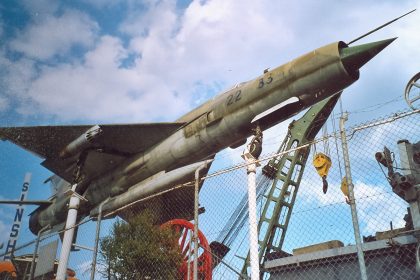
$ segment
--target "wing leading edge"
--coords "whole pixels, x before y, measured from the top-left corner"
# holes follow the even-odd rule
[[[149,123],[146,124],[100,125],[102,133],[95,141],[94,146],[108,149],[119,153],[102,153],[92,152],[88,157],[85,164],[86,168],[85,174],[89,177],[106,171],[129,155],[138,153],[143,151],[163,140],[185,124],[183,123]],[[79,125],[77,126],[45,126],[23,127],[8,127],[0,128],[0,139],[10,141],[46,160],[41,164],[70,183],[71,182],[78,155],[65,159],[59,157],[60,152],[71,142],[88,130],[93,125]]]

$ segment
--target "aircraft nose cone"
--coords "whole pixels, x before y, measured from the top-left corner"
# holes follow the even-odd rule
[[[390,39],[384,40],[365,44],[349,47],[347,47],[340,49],[340,57],[344,66],[348,72],[353,73],[361,68],[365,64],[375,56],[396,39],[395,37]]]

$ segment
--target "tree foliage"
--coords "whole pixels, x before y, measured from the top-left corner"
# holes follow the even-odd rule
[[[168,227],[162,228],[155,224],[156,219],[152,213],[148,211],[144,211],[140,214],[132,217],[127,222],[119,221],[114,224],[110,235],[101,239],[101,247],[100,252],[102,259],[102,267],[101,271],[102,275],[108,278],[112,278],[124,280],[133,279],[179,279],[178,269],[181,264],[182,259],[179,247],[177,242],[179,237]]]

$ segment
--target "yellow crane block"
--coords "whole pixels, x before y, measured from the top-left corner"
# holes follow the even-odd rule
[[[326,193],[328,189],[328,183],[326,179],[327,176],[330,168],[332,164],[330,158],[325,154],[321,153],[317,153],[314,157],[313,161],[313,165],[316,169],[318,174],[321,176],[323,183],[323,192]]]
[[[341,183],[341,190],[345,197],[346,203],[349,204],[350,204],[349,193],[348,185],[347,182],[347,178],[344,176]]]
[[[347,183],[347,181],[346,177],[343,177],[342,179],[341,186],[341,190],[343,194],[347,197],[349,197],[349,191]]]
[[[332,165],[331,160],[328,156],[322,153],[317,153],[314,158],[313,160],[313,164],[316,169],[318,173],[321,177],[326,177],[328,174],[329,170],[331,166]]]

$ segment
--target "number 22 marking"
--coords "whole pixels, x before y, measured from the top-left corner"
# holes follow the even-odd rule
[[[231,105],[236,102],[240,100],[241,98],[241,90],[239,90],[234,94],[232,94],[228,96],[227,100],[228,100],[227,104],[228,106]]]

